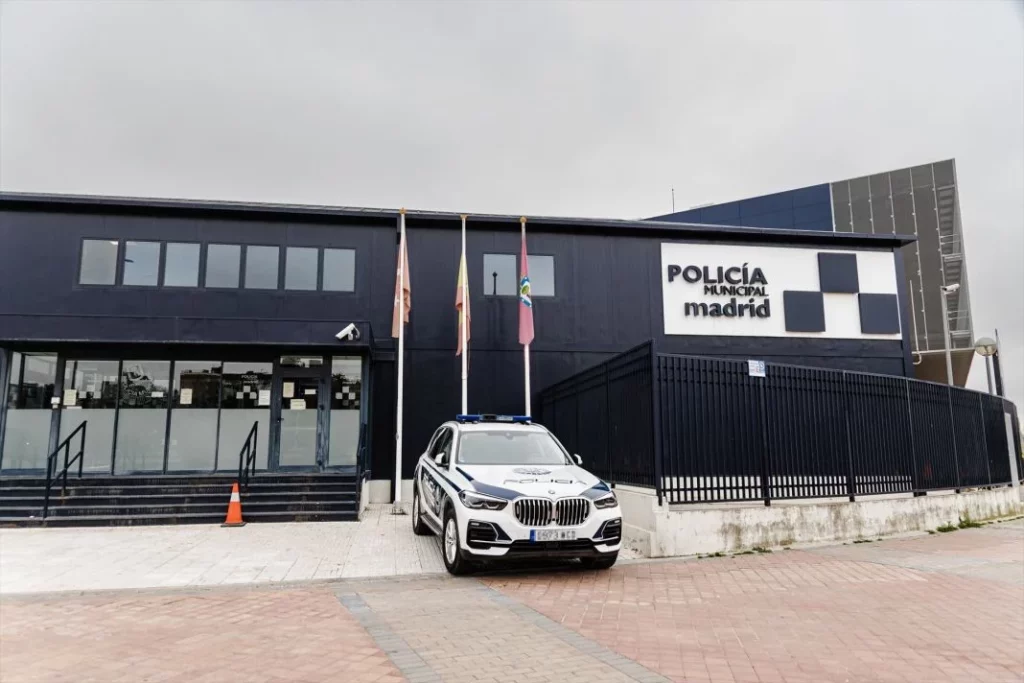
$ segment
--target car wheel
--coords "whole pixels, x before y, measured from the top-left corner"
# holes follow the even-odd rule
[[[470,568],[468,564],[461,556],[459,538],[458,524],[457,519],[450,507],[445,511],[442,538],[442,551],[444,563],[448,572],[454,575],[461,575],[469,572]]]
[[[420,497],[417,490],[414,490],[412,509],[412,525],[414,534],[422,536],[429,535],[432,533],[430,529],[423,520],[421,506]]]
[[[606,570],[611,568],[617,560],[618,551],[599,557],[587,557],[581,558],[581,563],[584,569]]]

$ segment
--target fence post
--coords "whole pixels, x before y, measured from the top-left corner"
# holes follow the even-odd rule
[[[652,389],[651,404],[652,415],[651,424],[652,439],[651,443],[654,465],[655,485],[659,507],[663,504],[663,500],[662,443],[660,405],[660,372],[658,366],[658,359],[653,350],[653,344],[649,347],[650,359],[650,376]]]
[[[954,456],[955,478],[955,493],[961,493],[961,481],[958,456],[958,449],[956,441],[956,426],[954,421],[952,403],[952,387],[947,384],[947,403],[949,412],[952,437],[953,452]]]
[[[767,376],[758,383],[760,388],[759,393],[760,407],[762,427],[762,462],[761,473],[762,495],[766,507],[771,506],[770,473],[769,440],[768,435],[768,422],[766,400],[766,390]]]
[[[980,436],[982,443],[982,449],[986,466],[987,477],[989,488],[991,490],[992,480],[991,469],[987,443],[987,433],[984,402],[982,393],[978,393],[979,413],[981,425]]]
[[[911,474],[911,488],[913,492],[913,497],[927,496],[927,491],[920,490],[916,457],[916,441],[914,433],[914,422],[910,394],[910,380],[904,377],[908,423],[908,427],[910,439],[910,451],[912,467]]]
[[[850,421],[850,400],[848,382],[848,373],[843,370],[840,384],[843,398],[844,414],[844,422],[846,441],[848,466],[847,477],[847,488],[849,501],[854,502],[856,497],[855,474],[853,461],[852,438],[852,433]]]

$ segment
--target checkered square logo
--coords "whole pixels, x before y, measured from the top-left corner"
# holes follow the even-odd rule
[[[826,332],[826,309],[830,303],[834,306],[843,306],[841,298],[826,297],[824,294],[856,296],[861,334],[896,334],[900,332],[899,308],[897,294],[862,292],[857,255],[852,253],[818,252],[819,288],[814,291],[783,291],[783,303],[786,332]]]

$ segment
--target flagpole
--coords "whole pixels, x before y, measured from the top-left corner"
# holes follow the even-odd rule
[[[466,227],[467,215],[463,214],[461,218],[462,223],[461,230],[461,241],[462,255],[460,261],[460,271],[464,263],[466,268],[463,274],[462,291],[462,297],[463,303],[461,312],[462,322],[460,329],[462,351],[461,356],[461,380],[462,388],[461,411],[463,415],[468,414],[468,321],[467,310],[469,306],[468,279],[468,264],[466,260]]]
[[[400,214],[399,285],[399,295],[403,299],[395,305],[401,306],[399,313],[398,355],[397,375],[396,442],[395,484],[394,503],[396,508],[401,506],[403,438],[404,369],[404,300],[405,284],[407,275],[405,271],[406,229],[406,211],[402,208]]]
[[[525,416],[532,416],[531,407],[531,397],[530,344],[523,345],[524,361],[524,382],[525,404]],[[520,218],[522,239],[525,245],[525,234],[526,216]]]

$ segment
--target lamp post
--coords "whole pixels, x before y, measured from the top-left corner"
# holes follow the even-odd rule
[[[957,283],[941,287],[942,314],[944,335],[944,340],[945,358],[947,374],[947,383],[953,386],[953,375],[951,358],[950,339],[947,298],[948,294],[956,293],[961,286]]]
[[[985,358],[988,393],[994,394],[991,358],[997,351],[997,346],[996,341],[988,337],[982,337],[975,342],[975,352]]]

